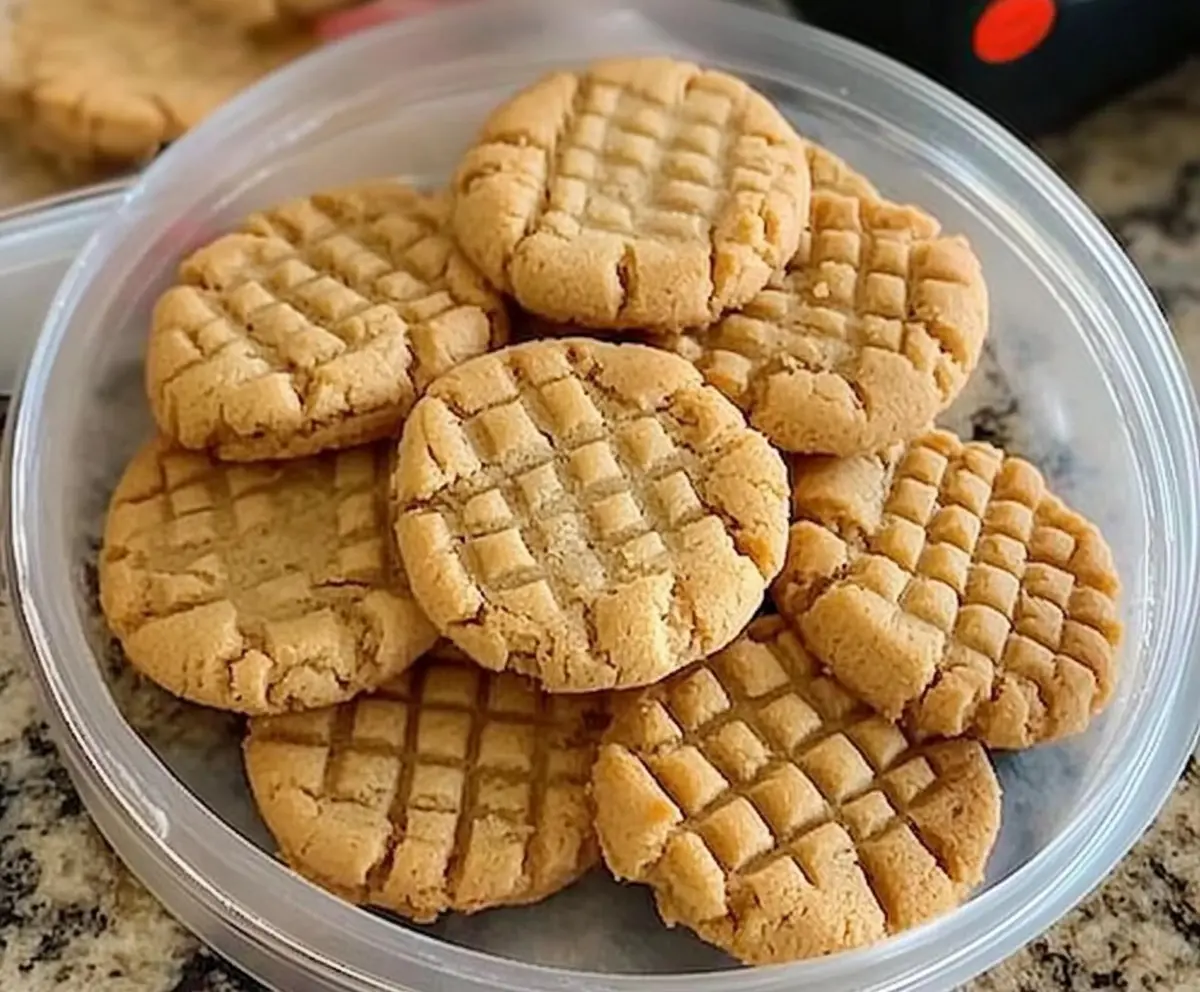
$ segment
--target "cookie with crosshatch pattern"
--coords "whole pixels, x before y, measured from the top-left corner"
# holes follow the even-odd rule
[[[396,433],[415,400],[428,383],[460,362],[507,341],[508,325],[504,304],[455,246],[446,231],[448,203],[444,195],[420,193],[397,181],[378,180],[291,201],[251,216],[238,232],[220,237],[183,260],[178,281],[156,304],[146,364],[146,378],[151,407],[162,432],[187,448],[212,448],[221,459],[242,461],[294,457],[371,441]]]
[[[553,320],[599,328],[677,328],[705,324],[750,300],[795,251],[807,213],[809,181],[801,140],[769,100],[735,77],[667,58],[602,60],[578,72],[559,72],[541,79],[493,112],[455,177],[455,230],[463,249],[494,284],[514,296],[527,309]]]
[[[430,921],[444,911],[472,912],[490,907],[535,902],[569,885],[599,860],[586,787],[599,735],[608,719],[606,695],[551,696],[538,690],[532,682],[510,673],[488,673],[442,644],[411,670],[375,692],[334,708],[253,719],[243,749],[248,778],[258,809],[280,848],[282,857],[298,872],[353,902],[387,908],[418,921]]]
[[[134,667],[175,695],[212,707],[252,714],[310,708],[340,702],[396,676],[435,643],[436,633],[412,597],[389,534],[388,479],[393,445],[385,443],[305,459],[253,464],[221,463],[158,438],[139,449],[116,488],[109,509],[99,563],[100,599],[105,617]]]
[[[965,238],[942,236],[937,220],[917,208],[885,201],[866,180],[826,150],[811,144],[807,150],[812,182],[809,226],[793,259],[753,300],[715,325],[672,336],[666,344],[695,362],[709,381],[732,399],[775,444],[791,452],[849,455],[876,451],[917,434],[954,400],[976,365],[988,327],[988,297],[980,265]]]
[[[394,480],[397,541],[417,598],[439,631],[485,667],[531,675],[552,691],[582,691],[647,684],[728,644],[753,616],[783,559],[787,526],[787,467],[761,434],[747,427],[743,415],[679,356],[643,346],[557,338],[518,345],[467,362],[433,384],[405,424]]]
[[[939,915],[958,905],[982,877],[1000,825],[1000,790],[985,750],[967,739],[919,747],[901,728],[878,715],[823,672],[779,615],[756,620],[742,637],[717,655],[642,692],[620,696],[592,775],[597,830],[604,859],[616,877],[649,884],[667,925],[682,923],[747,964],[763,964],[813,957],[870,943]]]
[[[1120,587],[1110,549],[1097,528],[1054,496],[1036,467],[985,443],[966,443],[947,431],[932,431],[881,456],[797,459],[793,464],[794,516],[787,563],[774,588],[775,602],[795,625],[806,646],[844,684],[889,717],[903,718],[921,736],[975,735],[992,747],[1019,748],[1080,732],[1109,699],[1115,683],[1115,650],[1122,634],[1115,601]]]

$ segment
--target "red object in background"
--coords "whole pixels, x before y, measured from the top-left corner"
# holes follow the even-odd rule
[[[334,13],[320,19],[316,26],[317,33],[323,40],[333,40],[403,17],[426,12],[445,5],[448,0],[376,0],[376,2]]]
[[[1050,34],[1057,16],[1056,0],[993,0],[975,23],[972,39],[972,47],[977,57],[986,63],[1002,63],[1014,61],[1034,51]]]
[[[1170,70],[1190,54],[1200,54],[1200,0],[898,0],[789,0],[795,10],[817,26],[845,35],[906,63],[943,83],[1030,138],[1066,127],[1107,101]]]

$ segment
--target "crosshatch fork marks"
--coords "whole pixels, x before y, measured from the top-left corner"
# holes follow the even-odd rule
[[[598,859],[585,790],[597,739],[608,717],[606,696],[547,696],[517,674],[484,672],[449,647],[441,647],[413,670],[371,695],[322,711],[254,719],[245,746],[248,776],[261,813],[287,860],[297,871],[355,901],[387,908],[425,922],[448,909],[469,912],[492,906],[536,901],[574,880]]]
[[[733,76],[669,58],[602,60],[581,73],[555,72],[518,94],[491,116],[456,174],[455,230],[464,249],[494,284],[513,294],[526,309],[551,319],[600,328],[678,328],[708,324],[726,310],[743,305],[794,252],[807,211],[809,180],[801,141],[781,114],[757,92]]]
[[[966,740],[916,747],[898,727],[876,715],[823,673],[780,617],[756,620],[742,638],[713,658],[619,704],[593,775],[598,831],[605,859],[617,876],[651,884],[665,919],[681,922],[748,963],[790,960],[860,945],[927,919],[956,905],[979,879],[999,826],[999,787],[982,747]]]
[[[518,346],[477,359],[441,380],[416,407],[404,434],[394,482],[399,548],[412,567],[415,593],[436,626],[482,665],[532,674],[557,692],[644,684],[729,642],[758,608],[767,579],[779,569],[780,534],[786,526],[786,480],[783,462],[739,412],[679,357],[644,347],[566,338]]]
[[[426,385],[454,365],[508,339],[504,304],[454,246],[445,229],[448,208],[444,197],[417,192],[397,182],[376,181],[292,201],[250,217],[238,232],[221,237],[193,253],[180,266],[180,284],[169,289],[157,303],[146,366],[151,405],[161,429],[187,448],[217,447],[223,457],[241,460],[300,455],[372,440],[393,433]]]
[[[220,462],[206,454],[184,451],[162,439],[149,442],[135,455],[113,494],[99,566],[102,608],[132,664],[174,694],[206,705],[253,714],[329,705],[387,681],[431,647],[437,635],[413,599],[390,536],[388,482],[392,456],[387,443],[299,460],[249,465]]]
[[[842,460],[800,459],[793,469],[795,516],[787,563],[773,591],[781,611],[794,621],[807,647],[844,683],[887,717],[905,716],[913,730],[926,736],[974,735],[992,747],[1019,748],[1081,732],[1110,699],[1116,679],[1116,648],[1122,636],[1116,601],[1120,585],[1109,546],[1095,526],[1061,502],[1034,466],[984,443],[965,442],[947,431],[930,431],[879,456]]]

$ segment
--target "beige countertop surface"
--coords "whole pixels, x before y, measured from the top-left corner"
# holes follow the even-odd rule
[[[250,992],[260,987],[205,950],[128,874],[94,829],[55,754],[35,702],[5,598],[0,604],[0,989],[28,992],[83,988],[111,992]],[[1200,765],[1193,759],[1155,825],[1099,889],[1042,937],[966,987],[971,992],[1079,992],[1083,990],[1200,990]],[[1165,304],[1194,377],[1200,376],[1200,61],[1098,115],[1042,148],[1114,230]],[[60,190],[65,184],[22,153],[0,144],[0,207]]]

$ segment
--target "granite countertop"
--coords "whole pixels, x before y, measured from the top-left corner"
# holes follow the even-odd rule
[[[0,989],[28,992],[83,988],[112,992],[250,992],[260,987],[208,952],[179,927],[123,867],[97,834],[71,785],[37,712],[33,687],[25,671],[6,596],[0,598]],[[1015,956],[965,987],[971,992],[1078,992],[1082,990],[1200,990],[1200,763],[1193,759],[1155,825],[1100,889],[1060,923]],[[1194,378],[1200,381],[1200,61],[1045,144],[1044,150],[1115,230],[1168,309]],[[18,153],[0,147],[0,205],[53,190],[58,183]]]

